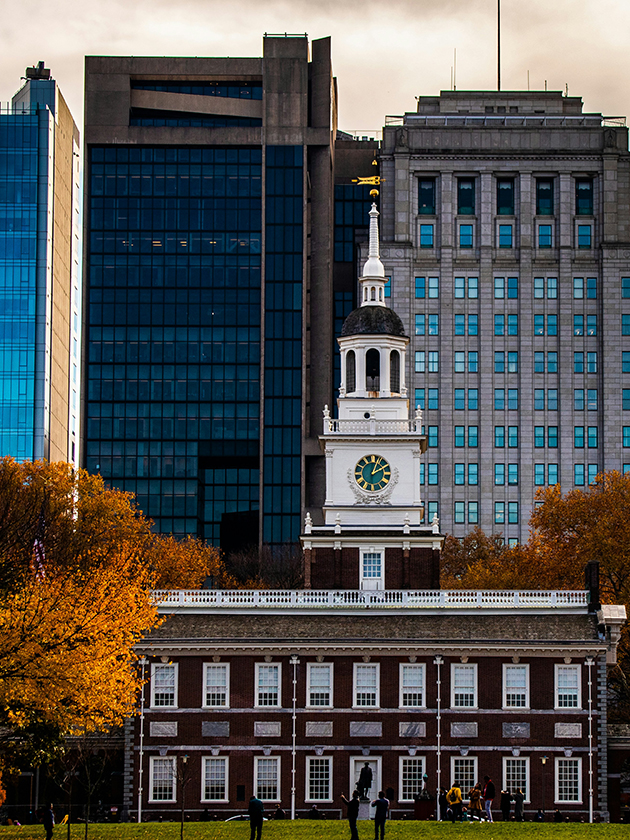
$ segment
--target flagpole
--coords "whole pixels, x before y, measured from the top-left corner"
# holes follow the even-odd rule
[[[501,92],[501,0],[497,0],[497,72],[497,90]]]

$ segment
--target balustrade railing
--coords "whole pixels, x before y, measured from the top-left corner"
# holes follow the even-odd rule
[[[153,593],[156,604],[162,610],[183,607],[286,609],[300,608],[315,609],[356,608],[463,609],[469,608],[492,609],[506,609],[575,608],[588,606],[587,591],[560,591],[538,590],[516,591],[456,590],[249,590],[204,590],[158,590]]]
[[[337,434],[382,435],[392,434],[397,435],[422,433],[422,422],[415,419],[405,420],[346,419],[324,418],[323,434]]]

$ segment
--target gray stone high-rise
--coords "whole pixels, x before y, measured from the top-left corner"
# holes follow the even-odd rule
[[[456,92],[419,97],[417,111],[386,122],[381,154],[382,258],[391,280],[391,303],[411,332],[409,396],[422,407],[429,444],[423,491],[429,520],[437,511],[442,530],[461,536],[478,524],[486,531],[502,531],[508,541],[527,539],[529,516],[538,488],[560,483],[563,490],[587,486],[601,469],[630,469],[630,162],[626,121],[583,112],[581,99],[556,92]]]

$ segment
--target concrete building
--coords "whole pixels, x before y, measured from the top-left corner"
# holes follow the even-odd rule
[[[336,82],[332,75],[329,38],[308,43],[306,36],[265,36],[261,58],[169,58],[91,57],[86,58],[85,325],[86,369],[84,403],[85,466],[118,486],[136,493],[141,507],[161,531],[201,536],[227,550],[252,544],[296,541],[306,504],[323,502],[324,465],[318,441],[323,406],[333,399],[333,197],[336,127]],[[337,301],[341,313],[353,304],[354,282]],[[362,145],[348,138],[344,143],[354,150]],[[375,143],[365,145],[369,163]]]
[[[0,106],[0,456],[10,455],[19,460],[43,459],[79,463],[79,338],[81,301],[79,278],[79,132],[54,79],[42,63],[26,69],[26,82],[6,107]]]
[[[487,532],[502,531],[508,541],[525,540],[536,490],[559,482],[564,490],[588,485],[600,470],[630,469],[630,360],[630,160],[625,120],[583,112],[581,99],[554,92],[445,92],[436,97],[420,96],[416,112],[386,120],[381,153],[383,262],[391,279],[391,301],[411,335],[407,377],[412,400],[424,410],[429,459],[420,478],[429,518],[438,513],[443,530],[461,537],[478,524]]]

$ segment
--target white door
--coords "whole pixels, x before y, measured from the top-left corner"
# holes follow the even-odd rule
[[[350,796],[357,787],[361,770],[367,762],[372,772],[372,781],[371,788],[367,791],[367,795],[371,800],[376,799],[378,793],[381,788],[381,757],[371,757],[359,756],[350,758]]]

